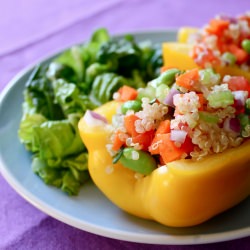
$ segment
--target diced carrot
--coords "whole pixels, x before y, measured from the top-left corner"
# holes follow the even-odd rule
[[[181,148],[176,146],[174,142],[170,140],[170,133],[166,133],[168,134],[162,134],[158,136],[161,138],[162,142],[159,146],[159,149],[160,155],[162,158],[165,164],[167,164],[167,163],[181,158],[182,154],[186,152]]]
[[[200,111],[203,110],[203,107],[206,101],[205,97],[204,96],[202,93],[197,93],[197,94],[199,98],[200,107],[199,108]]]
[[[124,124],[127,131],[129,135],[134,136],[138,135],[137,131],[136,133],[135,125],[135,121],[139,119],[136,115],[132,114],[130,115],[128,115],[124,117]]]
[[[149,152],[153,155],[159,154],[159,147],[160,143],[162,143],[161,139],[159,135],[163,134],[170,133],[170,120],[164,120],[163,122],[162,120],[158,127],[156,131],[153,139],[149,148]]]
[[[150,146],[154,136],[154,131],[152,130],[148,131],[147,131],[143,133],[140,133],[132,137],[133,144],[134,143],[138,143],[142,146],[142,150],[148,150],[149,145]]]
[[[118,90],[119,96],[118,101],[122,101],[124,102],[130,100],[135,100],[138,94],[137,90],[129,86],[125,85],[123,86]]]
[[[117,131],[114,136],[114,139],[112,149],[115,151],[119,150],[125,143],[120,139],[120,134],[122,134],[122,133],[121,131]]]
[[[220,35],[222,34],[224,30],[228,28],[229,25],[229,21],[220,19],[212,19],[209,23],[209,25],[206,29],[207,32],[211,34]]]
[[[234,44],[230,44],[228,47],[229,52],[230,52],[235,55],[237,63],[241,64],[247,61],[248,59],[248,53],[246,51]]]
[[[159,146],[163,141],[161,139],[161,135],[163,134],[159,133],[157,134],[155,134],[155,136],[152,141],[150,147],[149,145],[149,149],[148,149],[151,154],[154,155],[160,154],[159,147]]]
[[[170,131],[170,120],[163,120],[165,121],[161,121],[157,129],[155,134],[157,135],[158,134],[169,133]]]
[[[176,83],[177,85],[185,88],[189,90],[193,89],[194,86],[196,82],[199,78],[199,73],[198,68],[196,68],[191,70],[186,72],[186,73],[179,75],[176,79]]]

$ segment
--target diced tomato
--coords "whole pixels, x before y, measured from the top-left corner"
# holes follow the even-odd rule
[[[229,52],[230,52],[235,55],[237,63],[242,64],[247,61],[249,57],[248,58],[248,53],[243,49],[239,47],[235,44],[230,44],[228,47]]]
[[[132,138],[133,143],[140,143],[138,144],[142,145],[142,150],[148,150],[148,149],[151,144],[154,137],[154,131],[152,130],[148,131],[147,131],[143,133],[140,133],[132,137]]]
[[[250,84],[247,80],[247,79],[242,76],[232,76],[229,80],[228,84],[228,88],[232,91],[237,91],[239,90],[248,91],[248,97],[250,97]]]
[[[192,143],[192,139],[188,136],[187,135],[184,142],[181,146],[181,149],[186,153],[188,154],[194,150],[194,144]]]

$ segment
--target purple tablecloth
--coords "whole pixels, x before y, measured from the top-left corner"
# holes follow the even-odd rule
[[[31,1],[9,0],[0,2],[1,17],[0,22],[0,92],[7,85],[9,81],[18,71],[44,57],[71,45],[82,41],[89,37],[93,30],[99,27],[107,27],[111,34],[135,31],[156,29],[177,28],[184,25],[195,26],[201,26],[216,14],[226,14],[235,15],[243,13],[250,9],[250,2],[246,0],[237,1],[233,0],[222,1],[208,0],[204,1],[198,0],[158,0],[154,1],[138,0],[102,0],[41,0]],[[133,243],[111,239],[99,236],[74,228],[56,220],[38,210],[18,195],[0,175],[0,249],[104,249],[183,249],[187,250],[194,249],[250,249],[250,237],[241,239],[218,243],[190,246],[164,246]]]

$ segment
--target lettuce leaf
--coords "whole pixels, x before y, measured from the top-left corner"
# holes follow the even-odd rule
[[[58,103],[61,107],[66,118],[69,114],[79,114],[79,117],[83,115],[87,109],[92,109],[95,107],[91,101],[89,99],[88,95],[84,94],[82,94],[80,90],[76,85],[77,84],[66,82],[65,80],[61,79],[56,79],[58,80],[53,81],[53,86],[55,98],[55,103]]]
[[[23,143],[28,151],[34,152],[38,151],[38,149],[35,144],[34,141],[34,134],[33,129],[34,127],[38,127],[47,120],[43,115],[34,113],[35,114],[30,114],[28,113],[23,116],[23,117],[19,127],[18,135],[21,142],[22,143]]]
[[[64,65],[68,66],[68,67],[72,68],[75,73],[78,82],[83,82],[85,79],[85,73],[86,69],[88,66],[96,61],[96,55],[98,52],[101,45],[102,44],[110,39],[109,35],[106,29],[102,28],[93,33],[93,34],[90,40],[86,43],[82,45],[74,46],[67,50],[58,57],[56,58],[54,62]]]
[[[22,108],[23,112],[18,132],[18,136],[28,151],[33,152],[32,169],[45,183],[59,188],[70,195],[77,195],[83,183],[90,178],[87,167],[88,153],[80,138],[77,125],[79,120],[86,110],[94,108],[112,99],[113,93],[125,84],[135,88],[144,87],[147,81],[152,80],[160,69],[162,63],[161,52],[161,47],[151,43],[137,43],[131,34],[118,39],[111,39],[106,29],[102,28],[95,31],[86,43],[73,46],[62,53],[50,62],[37,65],[34,69],[26,83]]]
[[[85,152],[81,154],[76,156],[62,162],[61,168],[52,168],[47,165],[46,161],[38,157],[35,157],[32,162],[32,168],[33,172],[37,174],[46,184],[54,186],[61,189],[70,195],[78,195],[79,191],[82,184],[89,180],[89,174],[87,170],[87,157]]]
[[[71,155],[80,153],[84,151],[85,147],[82,142],[78,133],[77,124],[73,124],[70,120],[62,120],[60,121],[47,121],[43,123],[39,126],[34,126],[33,129],[34,143],[34,147],[38,149],[38,154],[39,158],[44,159],[50,167],[55,167],[59,166],[64,158]]]

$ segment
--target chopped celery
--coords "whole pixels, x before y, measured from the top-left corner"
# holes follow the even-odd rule
[[[139,88],[138,90],[138,94],[137,99],[140,100],[144,97],[146,97],[150,99],[151,100],[155,98],[155,88],[151,86],[148,85],[146,88]]]
[[[202,111],[200,111],[199,114],[199,118],[204,121],[208,123],[218,123],[219,121],[219,117],[216,115],[212,114],[208,112]]]
[[[220,75],[215,73],[213,70],[214,69],[209,68],[208,69],[204,69],[199,71],[200,78],[202,83],[203,84],[208,87],[210,86],[214,86],[216,83],[217,85],[220,79]]]
[[[234,65],[236,63],[236,59],[235,55],[229,52],[225,52],[224,54],[223,52],[222,59],[226,64],[230,65]]]
[[[226,91],[212,92],[208,95],[207,99],[210,107],[215,108],[224,108],[230,105],[233,105],[234,103],[234,97],[231,91],[227,90]]]

